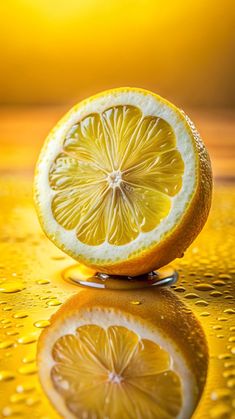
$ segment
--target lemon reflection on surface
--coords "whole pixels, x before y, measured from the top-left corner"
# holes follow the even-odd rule
[[[51,319],[51,325],[44,330],[38,342],[38,365],[40,381],[46,394],[58,412],[67,418],[79,417],[96,418],[146,418],[190,418],[200,398],[206,380],[208,356],[205,337],[200,325],[191,311],[170,290],[161,287],[121,289],[99,289],[82,287],[79,292],[64,303]]]

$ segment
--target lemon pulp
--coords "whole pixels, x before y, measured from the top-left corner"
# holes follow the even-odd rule
[[[127,244],[136,239],[141,232],[149,232],[157,227],[170,211],[173,197],[181,190],[184,165],[180,152],[176,149],[176,140],[174,132],[170,124],[160,117],[150,116],[145,116],[138,107],[130,105],[112,106],[103,112],[90,114],[74,125],[68,132],[63,144],[63,148],[51,166],[49,174],[50,187],[54,190],[54,195],[51,205],[52,212],[57,222],[66,230],[76,229],[77,238],[84,244],[96,246],[105,242],[118,246]]]
[[[169,419],[177,416],[182,407],[182,389],[179,377],[175,372],[171,370],[172,362],[170,355],[156,343],[148,339],[142,339],[133,331],[123,326],[110,326],[106,329],[94,324],[78,326],[75,334],[68,334],[61,337],[55,342],[52,351],[54,363],[51,373],[52,382],[55,388],[63,398],[68,410],[76,417],[103,418],[107,417],[118,418],[156,418]]]

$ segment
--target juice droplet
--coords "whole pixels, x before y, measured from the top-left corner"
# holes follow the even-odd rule
[[[131,304],[134,305],[139,305],[142,303],[139,301],[131,301]]]
[[[25,287],[22,282],[16,281],[7,281],[0,285],[0,292],[5,293],[16,293],[21,291],[26,288]]]
[[[21,337],[17,340],[19,342],[17,343],[24,344],[28,344],[33,343],[37,341],[38,337],[33,334],[28,334],[30,335],[26,335]]]
[[[0,371],[0,381],[7,381],[11,380],[15,378],[15,374],[13,372],[9,371],[6,371],[2,370],[4,371]]]
[[[62,304],[59,300],[55,299],[50,299],[52,300],[49,300],[45,303],[49,306],[57,306]]]
[[[7,340],[0,343],[0,349],[6,349],[12,347],[15,343],[15,342],[11,340]]]
[[[18,319],[24,318],[28,317],[28,314],[24,312],[18,312],[14,314],[13,313],[13,318]]]
[[[235,310],[230,308],[226,309],[225,308],[224,313],[231,315],[235,314]]]
[[[50,281],[46,280],[41,279],[43,280],[38,280],[35,282],[39,285],[45,285],[50,284]]]
[[[40,328],[45,328],[49,326],[50,325],[50,321],[46,320],[39,320],[41,321],[36,321],[34,324],[35,327]]]
[[[196,305],[201,306],[208,306],[209,303],[207,301],[203,300],[199,300],[195,302]]]
[[[215,291],[217,290],[210,292],[210,295],[213,297],[219,297],[223,295],[220,291]]]
[[[27,375],[31,375],[36,373],[37,372],[37,368],[36,364],[29,364],[24,366],[23,366],[18,369],[18,371],[20,374]]]
[[[207,283],[201,283],[196,285],[195,284],[194,289],[202,291],[209,291],[214,289],[216,288],[212,285]]]

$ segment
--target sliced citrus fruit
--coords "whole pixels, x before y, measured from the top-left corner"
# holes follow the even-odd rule
[[[198,370],[202,379],[204,372],[200,341],[201,337],[198,331],[194,337],[189,330],[191,326],[189,318],[182,320],[183,316],[179,314],[178,338],[172,340],[169,328],[173,331],[176,326],[172,320],[172,313],[163,311],[156,315],[156,306],[162,308],[164,303],[159,296],[143,291],[134,293],[134,298],[144,297],[145,305],[141,303],[141,308],[131,304],[133,290],[123,292],[121,305],[117,300],[118,292],[90,290],[81,292],[66,303],[52,319],[51,324],[40,336],[38,351],[38,363],[40,380],[45,392],[59,413],[65,418],[110,419],[153,419],[190,418],[198,400],[201,390],[198,385],[197,379],[186,357],[191,352],[191,361]],[[181,347],[185,343],[189,345],[185,354]],[[175,303],[171,301],[167,301],[174,309]],[[151,314],[151,322],[149,318],[149,306]],[[159,320],[163,326],[158,325]]]
[[[157,268],[180,256],[198,234],[205,222],[209,211],[211,198],[211,169],[208,155],[202,142],[193,125],[183,112],[162,98],[150,92],[133,88],[121,88],[105,92],[84,101],[74,107],[58,124],[52,131],[44,145],[36,169],[34,195],[41,224],[48,237],[59,247],[79,261],[99,271],[122,275],[137,275]]]

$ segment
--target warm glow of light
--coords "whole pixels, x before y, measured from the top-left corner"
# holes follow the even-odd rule
[[[54,103],[68,101],[74,102],[81,97],[106,88],[121,85],[135,85],[151,89],[178,102],[196,105],[223,106],[234,105],[235,101],[232,89],[235,76],[235,56],[232,50],[234,39],[234,22],[235,4],[233,0],[225,0],[224,2],[183,0],[9,0],[0,4],[1,50],[0,87],[2,103]]]

